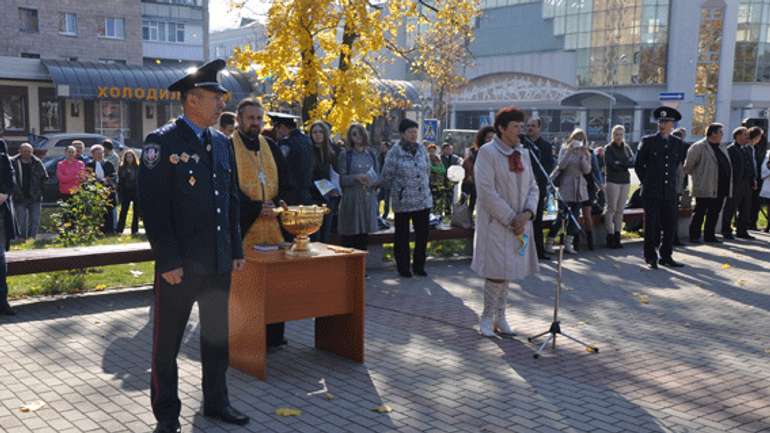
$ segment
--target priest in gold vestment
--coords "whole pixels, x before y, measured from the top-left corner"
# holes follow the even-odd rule
[[[274,245],[284,241],[279,221],[272,210],[282,198],[285,190],[282,179],[286,179],[286,162],[278,146],[268,138],[261,135],[264,124],[264,108],[258,100],[247,98],[239,103],[237,109],[237,128],[231,137],[236,163],[240,190],[241,216],[240,221],[244,251],[260,244]],[[274,347],[286,344],[284,337],[284,323],[267,325],[267,347]]]

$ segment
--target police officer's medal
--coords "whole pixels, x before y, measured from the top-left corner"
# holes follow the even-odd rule
[[[192,187],[194,187],[197,181],[196,180],[194,176],[190,176],[188,180],[188,184]]]
[[[206,147],[206,151],[209,152],[210,152],[212,148],[211,144],[208,144]]]
[[[176,154],[171,154],[169,157],[169,162],[174,165],[178,164],[180,159],[178,155]]]
[[[199,155],[195,154],[194,154],[189,157],[196,163],[198,163],[200,158]]]
[[[181,161],[185,163],[186,163],[189,161],[190,157],[186,152],[183,152],[180,156]]]

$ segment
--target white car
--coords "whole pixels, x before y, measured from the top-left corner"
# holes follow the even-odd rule
[[[59,159],[65,156],[66,148],[71,145],[73,141],[78,140],[83,142],[85,146],[85,153],[88,154],[88,150],[92,145],[103,143],[108,137],[100,134],[88,133],[59,133],[55,134],[46,134],[40,137],[33,145],[35,155],[44,160]],[[111,138],[115,148],[115,151],[119,152],[123,149],[124,145],[116,140]]]

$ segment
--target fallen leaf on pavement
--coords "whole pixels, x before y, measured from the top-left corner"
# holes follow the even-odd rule
[[[747,281],[745,280],[738,280],[737,283],[739,286],[744,287],[747,283]]]
[[[326,392],[328,393],[324,393],[323,395],[325,399],[330,401],[335,399],[335,396],[333,394]]]
[[[283,417],[298,416],[301,414],[301,410],[293,408],[279,408],[275,410],[276,415]]]
[[[393,410],[389,405],[385,404],[379,406],[372,409],[372,411],[379,413],[389,413],[393,412]]]
[[[20,408],[20,411],[24,413],[33,412],[38,410],[46,405],[46,403],[38,400],[24,405]]]
[[[102,291],[106,289],[106,285],[104,284],[99,284],[95,286],[94,290],[97,291]]]
[[[724,269],[725,270],[730,268],[732,266],[728,263],[726,263],[722,265],[722,269]]]

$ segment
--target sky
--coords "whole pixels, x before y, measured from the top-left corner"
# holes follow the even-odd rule
[[[269,5],[268,1],[262,0],[251,0],[247,3],[248,9],[241,11],[229,11],[230,0],[209,0],[210,31],[217,31],[237,27],[240,21],[242,16],[256,18],[262,21]]]

